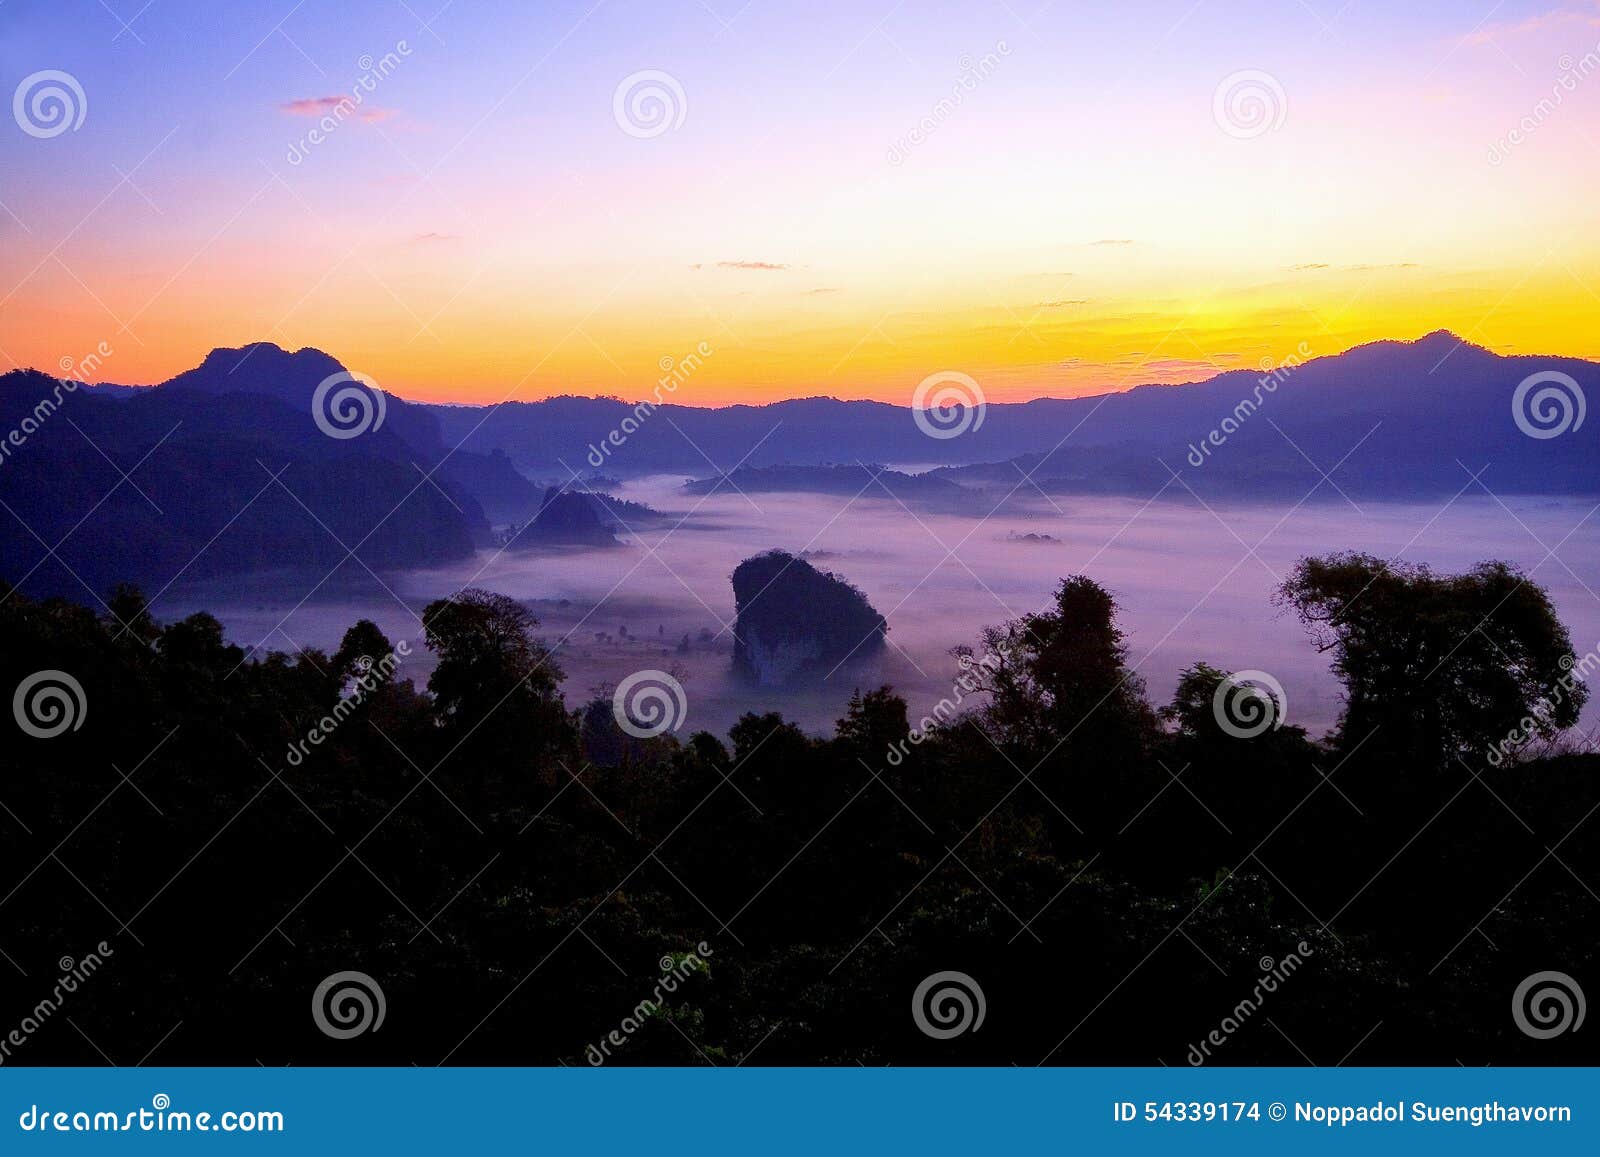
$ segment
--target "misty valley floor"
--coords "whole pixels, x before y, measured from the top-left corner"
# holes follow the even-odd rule
[[[1340,707],[1338,685],[1295,621],[1272,605],[1271,591],[1298,558],[1338,545],[1457,571],[1490,557],[1517,563],[1548,588],[1581,654],[1600,644],[1600,601],[1591,590],[1600,571],[1600,524],[1586,520],[1595,503],[1573,498],[1460,496],[1451,502],[1350,504],[1331,494],[1297,507],[1200,505],[1186,496],[1149,503],[1128,499],[1036,496],[1025,510],[978,518],[909,510],[891,499],[794,494],[722,494],[688,500],[674,475],[640,480],[618,494],[675,513],[702,502],[679,530],[676,516],[638,536],[655,554],[636,544],[605,550],[485,551],[462,565],[386,576],[389,591],[359,573],[306,599],[315,576],[282,582],[228,580],[157,601],[158,618],[206,610],[220,617],[235,644],[273,649],[333,645],[356,617],[371,617],[393,638],[416,638],[423,604],[472,584],[529,601],[566,674],[565,697],[574,704],[644,666],[673,666],[688,692],[688,713],[682,730],[724,733],[743,711],[769,709],[775,695],[730,679],[733,603],[728,576],[742,558],[772,547],[815,552],[812,562],[857,584],[890,622],[889,647],[876,660],[844,666],[815,688],[781,693],[784,714],[817,733],[829,733],[854,688],[889,683],[908,699],[914,718],[952,695],[951,647],[974,642],[981,628],[1036,610],[1064,575],[1086,572],[1118,595],[1134,662],[1158,701],[1170,693],[1180,670],[1201,658],[1226,669],[1266,669],[1286,688],[1289,721],[1320,735],[1333,725]],[[430,657],[417,645],[406,673],[425,680]],[[1600,706],[1590,705],[1581,726],[1588,732],[1600,723]],[[1050,535],[1058,542],[1017,541],[1026,534]]]

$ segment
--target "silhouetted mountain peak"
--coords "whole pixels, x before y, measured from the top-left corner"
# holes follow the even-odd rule
[[[241,392],[266,394],[303,406],[323,380],[346,369],[338,360],[322,351],[309,347],[290,352],[272,342],[258,342],[235,348],[220,347],[212,350],[198,367],[177,375],[163,384],[168,387],[200,390],[208,393]]]
[[[1413,340],[1385,339],[1354,346],[1342,353],[1310,360],[1327,362],[1331,366],[1379,360],[1402,366],[1414,360],[1433,359],[1470,354],[1476,356],[1498,357],[1486,347],[1471,342],[1447,329],[1437,329]]]

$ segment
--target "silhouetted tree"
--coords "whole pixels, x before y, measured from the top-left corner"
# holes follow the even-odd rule
[[[1128,667],[1123,633],[1116,624],[1117,606],[1114,597],[1096,582],[1082,575],[1065,578],[1055,591],[1053,608],[984,631],[982,655],[963,648],[991,699],[982,717],[999,738],[1046,751],[1071,743],[1124,753],[1142,746],[1154,729],[1155,718],[1144,700],[1144,680]]]
[[[528,766],[570,741],[570,724],[558,692],[562,674],[550,653],[534,635],[539,621],[523,604],[505,595],[470,587],[453,598],[430,602],[423,614],[425,642],[439,659],[428,683],[439,716],[452,743],[469,744],[488,774],[503,775]],[[556,775],[546,769],[546,779]]]
[[[906,701],[886,685],[863,694],[857,689],[852,693],[845,716],[836,722],[836,738],[852,755],[863,759],[874,768],[882,768],[889,748],[893,745],[905,743],[910,731]]]
[[[374,622],[367,619],[360,619],[344,633],[339,647],[332,658],[335,674],[345,681],[370,673],[376,678],[388,678],[382,670],[385,658],[394,654],[394,646]]]
[[[1479,767],[1488,750],[1517,730],[1529,730],[1548,737],[1576,722],[1589,691],[1581,679],[1567,674],[1573,662],[1571,639],[1544,590],[1510,565],[1490,560],[1461,575],[1437,575],[1426,566],[1387,561],[1365,554],[1346,552],[1302,560],[1281,587],[1278,598],[1298,614],[1320,651],[1333,653],[1335,671],[1345,683],[1347,696],[1338,739],[1348,751],[1370,739],[1424,767],[1437,768],[1460,756]]]

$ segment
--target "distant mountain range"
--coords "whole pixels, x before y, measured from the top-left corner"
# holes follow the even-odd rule
[[[963,466],[995,463],[994,477],[1020,481],[1013,459],[1026,470],[1050,456],[1034,476],[1056,490],[1149,495],[1170,478],[1162,459],[1203,495],[1297,497],[1348,454],[1335,479],[1342,488],[1376,497],[1410,498],[1453,493],[1469,478],[1458,464],[1488,468],[1483,480],[1498,492],[1600,493],[1600,418],[1545,440],[1525,435],[1513,419],[1513,401],[1520,383],[1534,373],[1568,374],[1584,397],[1600,400],[1600,363],[1555,356],[1501,356],[1440,330],[1413,342],[1384,341],[1274,369],[1230,371],[1191,385],[1144,385],[1120,394],[987,405],[982,423],[955,438],[931,438],[920,429],[907,406],[817,398],[710,409],[671,405],[638,408],[620,400],[566,397],[503,404],[490,413],[469,406],[438,409],[443,439],[480,451],[502,450],[521,468],[541,477],[594,468],[616,475],[681,471],[703,478],[738,467],[880,463]],[[975,481],[983,471],[949,475],[951,480]],[[618,446],[607,442],[609,432],[629,431]]]
[[[570,397],[488,407],[420,405],[362,384],[331,356],[310,348],[290,353],[269,343],[212,351],[201,365],[155,387],[64,387],[52,376],[22,369],[0,376],[0,578],[35,589],[100,594],[114,581],[135,580],[158,589],[176,580],[276,569],[389,568],[442,562],[495,542],[495,528],[536,519],[550,484],[565,488],[583,476],[670,472],[698,476],[686,489],[700,495],[722,487],[856,494],[884,462],[942,467],[931,474],[886,473],[876,485],[900,499],[950,503],[964,491],[1038,487],[1048,493],[1183,494],[1222,499],[1331,497],[1323,471],[1346,493],[1370,499],[1410,499],[1456,493],[1478,472],[1495,493],[1600,494],[1600,420],[1583,421],[1588,399],[1600,399],[1600,365],[1580,359],[1540,356],[1503,357],[1441,331],[1412,342],[1384,341],[1275,370],[1227,372],[1202,382],[1084,398],[987,405],[981,424],[948,439],[928,435],[906,406],[818,398],[711,409]]]

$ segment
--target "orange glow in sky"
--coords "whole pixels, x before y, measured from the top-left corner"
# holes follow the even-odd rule
[[[0,365],[53,369],[107,342],[102,380],[149,384],[197,364],[210,348],[263,340],[321,348],[406,398],[477,403],[575,393],[645,397],[663,369],[704,344],[711,351],[673,400],[703,406],[823,394],[904,403],[924,376],[949,369],[973,375],[993,401],[1094,393],[1275,363],[1303,345],[1319,355],[1445,327],[1499,352],[1600,356],[1600,144],[1600,7],[1508,5],[1489,24],[1444,3],[1400,15],[1347,9],[1324,36],[1298,12],[1216,12],[1160,3],[1137,15],[1050,13],[1025,29],[1000,13],[907,14],[887,43],[841,2],[806,19],[753,9],[720,41],[599,15],[528,73],[570,14],[516,9],[438,44],[416,34],[356,115],[292,160],[293,147],[358,74],[355,61],[407,38],[389,7],[325,30],[322,76],[276,39],[259,46],[215,12],[151,12],[147,44],[92,50],[44,23],[17,33],[51,44],[88,93],[84,128],[47,139],[8,131],[0,229]],[[681,121],[652,136],[626,131],[613,104],[623,78],[657,64],[682,84]],[[1219,102],[1229,76],[1267,74],[1265,129],[1232,122]]]

